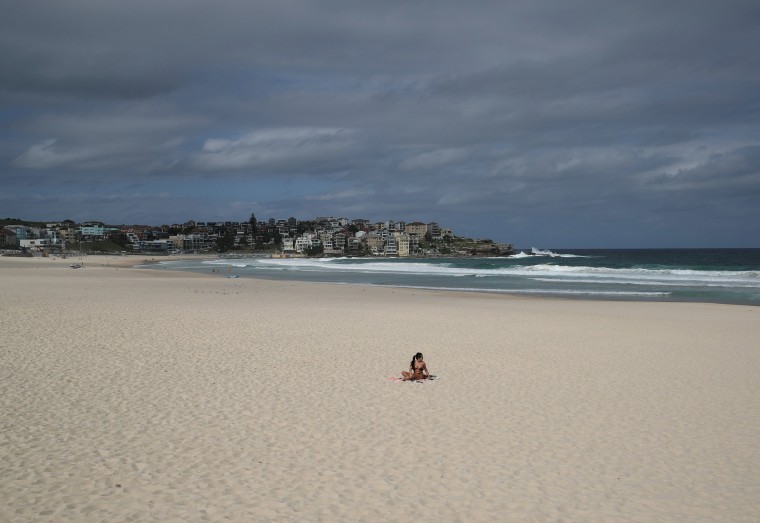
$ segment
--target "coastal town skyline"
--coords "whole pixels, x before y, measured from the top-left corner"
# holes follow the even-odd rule
[[[225,221],[253,207],[265,216],[318,215],[410,216],[421,221],[454,223],[462,235],[560,248],[627,247],[760,247],[760,99],[757,12],[753,3],[736,0],[615,3],[591,0],[569,3],[559,0],[463,3],[385,2],[375,5],[337,0],[288,2],[227,0],[222,7],[194,0],[175,5],[144,1],[103,5],[86,0],[25,2],[10,0],[0,21],[0,137],[0,216],[39,216],[155,224],[181,222],[203,210],[206,221]]]
[[[307,220],[300,220],[292,216],[286,219],[271,218],[259,221],[253,212],[248,221],[205,222],[190,220],[182,223],[156,225],[112,224],[96,221],[78,223],[71,220],[59,222],[25,222],[18,219],[8,218],[0,220],[0,252],[45,255],[65,252],[75,244],[78,251],[85,249],[92,252],[119,252],[126,254],[149,254],[222,253],[230,251],[260,252],[293,255],[361,256],[365,255],[402,257],[438,255],[510,255],[513,245],[484,238],[458,238],[451,228],[441,226],[438,222],[374,221],[362,218],[322,216]]]

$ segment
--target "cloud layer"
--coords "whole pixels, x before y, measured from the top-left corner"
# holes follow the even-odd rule
[[[543,246],[760,246],[760,57],[757,27],[760,11],[752,2],[563,2],[384,2],[372,5],[346,1],[208,2],[132,2],[120,6],[90,0],[27,2],[11,0],[0,23],[0,173],[4,186],[0,214],[46,220],[82,216],[116,222],[169,222],[210,218],[245,219],[253,210],[260,217],[330,214],[377,219],[437,220],[462,233]]]

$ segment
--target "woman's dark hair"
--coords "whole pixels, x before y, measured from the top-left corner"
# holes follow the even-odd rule
[[[412,375],[414,372],[414,366],[415,360],[419,360],[423,359],[423,355],[420,351],[413,356],[411,361],[410,364],[410,368],[412,372]]]

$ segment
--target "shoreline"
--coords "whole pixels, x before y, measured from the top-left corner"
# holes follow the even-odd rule
[[[517,290],[489,290],[485,289],[428,287],[397,284],[378,284],[353,282],[319,281],[304,279],[271,278],[260,275],[242,274],[230,279],[251,280],[300,284],[307,284],[333,286],[356,286],[362,288],[394,289],[399,291],[441,293],[453,296],[470,295],[498,298],[541,300],[562,300],[570,302],[629,303],[674,304],[703,304],[728,306],[753,309],[759,307],[751,303],[737,303],[715,300],[664,298],[629,295],[617,297],[613,293],[609,296],[591,295],[586,296],[582,293],[534,292],[521,292]],[[218,279],[227,279],[218,267],[207,269],[192,269],[152,268],[148,266],[162,262],[185,261],[205,261],[235,259],[214,255],[189,255],[153,256],[131,255],[86,255],[82,257],[26,257],[0,256],[0,269],[7,267],[23,268],[32,266],[69,268],[70,264],[83,261],[85,268],[90,267],[132,269],[162,273],[193,274]],[[207,272],[214,269],[218,272]]]
[[[469,293],[510,296],[518,298],[542,298],[587,301],[623,302],[674,303],[710,303],[751,307],[760,306],[760,302],[752,298],[712,293],[708,296],[694,296],[678,295],[673,288],[661,290],[633,289],[623,289],[623,285],[616,289],[554,289],[486,288],[427,285],[401,281],[391,282],[359,281],[355,278],[336,277],[332,274],[302,273],[295,271],[288,276],[280,276],[287,273],[251,273],[233,264],[231,269],[226,265],[212,266],[210,270],[218,275],[222,275],[222,269],[235,271],[231,278],[251,278],[272,281],[284,281],[322,283],[333,285],[358,285],[368,287],[385,287],[399,289],[408,289],[419,292],[432,291],[440,292]],[[205,273],[210,267],[184,267],[180,268],[164,267],[156,267],[159,270]],[[223,262],[237,259],[222,257],[213,259]],[[157,263],[173,260],[156,260]],[[386,261],[380,258],[373,260]],[[316,259],[317,262],[325,260]]]

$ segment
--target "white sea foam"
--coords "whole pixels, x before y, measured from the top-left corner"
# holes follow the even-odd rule
[[[407,285],[393,285],[390,287],[412,289],[449,291],[478,292],[496,294],[531,294],[554,295],[577,295],[619,297],[660,297],[671,296],[670,292],[625,291],[606,291],[575,289],[577,290],[559,289],[494,289],[451,287],[417,286]],[[361,284],[376,287],[388,287],[388,285],[366,284]],[[341,283],[344,285],[351,285],[347,283]]]
[[[592,256],[577,255],[573,254],[568,254],[556,253],[550,250],[543,250],[532,247],[530,254],[523,251],[516,254],[509,256],[509,258],[514,259],[518,259],[540,257],[563,258],[591,258]]]
[[[481,269],[453,268],[450,264],[432,263],[423,262],[419,263],[391,262],[378,260],[374,262],[362,263],[336,263],[336,259],[328,258],[316,259],[299,258],[295,259],[270,259],[256,261],[262,265],[271,265],[300,270],[319,269],[341,272],[345,271],[378,273],[434,274],[455,276],[476,274]]]
[[[645,285],[657,285],[760,288],[760,271],[709,271],[673,269],[613,268],[603,267],[571,266],[552,264],[519,265],[491,268],[459,267],[449,262],[407,262],[377,258],[367,261],[354,261],[348,258],[293,258],[287,259],[251,258],[253,259],[215,260],[204,263],[218,266],[249,267],[271,270],[275,269],[307,272],[399,274],[408,275],[451,277],[519,277],[542,282],[583,283]]]
[[[717,282],[693,281],[657,280],[637,280],[590,278],[586,279],[580,278],[576,279],[570,278],[557,279],[549,278],[532,278],[532,281],[552,283],[562,282],[563,283],[586,284],[632,285],[651,286],[686,287],[721,287],[725,288],[729,287],[736,288],[760,288],[760,285],[745,284],[744,282],[733,283],[728,281]]]
[[[536,265],[524,268],[527,276],[539,281],[548,281],[552,282],[563,281],[569,283],[599,283],[653,285],[698,286],[740,287],[760,288],[760,274],[756,271],[707,271],[676,269],[646,269],[640,268],[622,269],[599,267],[578,267],[551,265]]]
[[[531,250],[532,256],[546,256],[554,258],[586,258],[590,256],[587,256],[568,254],[555,253],[550,250],[543,250],[532,247]]]

